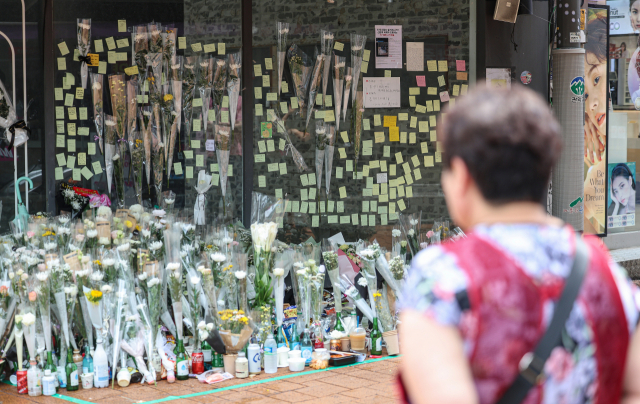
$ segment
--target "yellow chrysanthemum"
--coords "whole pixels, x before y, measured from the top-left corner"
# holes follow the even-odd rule
[[[164,97],[164,101],[166,102],[174,100],[173,99],[173,95],[169,94],[166,94]]]

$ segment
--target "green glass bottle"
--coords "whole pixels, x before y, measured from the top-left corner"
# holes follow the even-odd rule
[[[188,358],[187,358],[182,340],[178,338],[177,343],[176,368],[176,378],[179,380],[188,380],[189,378]]]
[[[218,354],[214,349],[213,360],[213,368],[224,368],[224,363],[223,356],[222,354]]]
[[[47,360],[45,365],[44,370],[50,370],[52,375],[55,375],[57,371],[57,368],[54,363],[52,356],[52,351],[47,351]],[[57,391],[57,384],[56,386],[56,393]],[[55,379],[57,380],[57,376]]]
[[[341,316],[341,312],[336,312],[336,324],[334,328],[337,332],[338,331],[344,332],[345,330],[343,326]]]
[[[276,341],[277,343],[277,347],[280,348],[282,347],[291,348],[284,329],[284,326],[280,326],[277,331]]]
[[[293,325],[292,323],[291,334],[290,349],[293,350],[301,350],[300,337],[298,333],[297,332],[297,328],[295,322]]]
[[[205,371],[213,369],[212,368],[213,357],[212,356],[213,350],[209,343],[206,340],[202,342],[201,347],[203,354],[204,363],[204,367]]]
[[[67,386],[66,387],[67,391],[75,391],[79,389],[79,383],[78,370],[77,365],[73,362],[72,351],[68,348],[67,359],[67,363],[65,369],[66,370]]]
[[[378,328],[378,321],[377,317],[373,317],[373,328],[370,334],[371,343],[371,347],[370,354],[374,356],[378,356],[382,355],[382,335]]]

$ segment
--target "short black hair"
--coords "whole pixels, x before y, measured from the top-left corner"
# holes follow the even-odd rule
[[[444,117],[440,134],[443,141],[443,165],[449,169],[454,156],[463,160],[485,199],[494,204],[500,204],[518,201],[542,202],[547,193],[551,171],[558,159],[562,150],[561,128],[549,107],[536,93],[522,86],[513,86],[510,90],[502,89],[490,89],[479,86],[474,90],[460,98]]]

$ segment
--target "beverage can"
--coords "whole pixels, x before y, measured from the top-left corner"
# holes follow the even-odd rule
[[[204,371],[204,356],[203,352],[194,352],[192,355],[192,373],[195,374],[202,374]]]
[[[17,389],[19,394],[28,394],[28,386],[27,373],[26,369],[21,371],[16,372],[17,380]]]

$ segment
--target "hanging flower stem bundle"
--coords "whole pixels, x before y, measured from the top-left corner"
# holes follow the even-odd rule
[[[285,22],[277,22],[276,25],[277,47],[277,55],[276,55],[278,67],[278,96],[281,92],[282,74],[283,75],[285,56],[287,47],[287,38],[290,28],[290,24]]]
[[[271,305],[271,298],[272,290],[270,277],[272,261],[271,257],[272,253],[271,249],[277,233],[277,224],[273,222],[268,222],[264,223],[253,223],[251,226],[251,235],[253,243],[254,255],[254,265],[256,269],[254,284],[256,295],[250,305],[254,308],[267,305]]]
[[[233,131],[235,127],[241,80],[242,56],[241,51],[236,53],[232,53],[228,55],[228,66],[227,89],[229,100],[229,106],[231,130]]]
[[[103,114],[104,110],[103,97],[103,74],[90,73],[90,75],[92,86],[92,97],[94,112],[94,121],[96,128],[96,136],[95,140],[98,144],[101,153],[104,154],[103,143],[103,135],[104,121]]]
[[[91,30],[91,19],[77,19],[77,34],[79,58],[81,62],[81,71],[80,69],[81,84],[83,89],[86,89],[87,80],[88,72],[87,60],[86,60],[88,52],[90,48]]]

